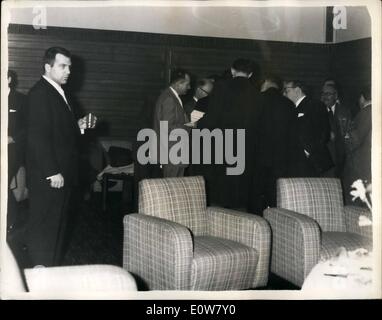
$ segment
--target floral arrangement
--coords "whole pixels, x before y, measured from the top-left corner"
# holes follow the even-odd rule
[[[361,179],[357,179],[359,180],[354,181],[352,185],[350,186],[355,190],[353,190],[349,193],[353,196],[352,201],[353,201],[358,198],[366,204],[370,211],[372,210],[371,199],[372,190],[371,183],[369,183],[366,187]],[[367,217],[363,215],[362,214],[359,218],[359,226],[364,226],[371,225],[372,221]]]

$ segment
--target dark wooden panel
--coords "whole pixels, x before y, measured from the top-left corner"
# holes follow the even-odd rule
[[[52,46],[64,46],[73,53],[73,65],[71,79],[68,84],[83,112],[94,112],[105,121],[109,121],[110,137],[133,139],[140,122],[139,117],[147,103],[153,104],[162,89],[167,85],[169,70],[176,66],[188,69],[198,77],[203,77],[213,74],[220,74],[231,66],[233,60],[239,57],[249,58],[257,62],[262,70],[269,70],[287,78],[300,78],[319,90],[320,85],[330,72],[332,47],[328,45],[235,39],[125,32],[51,27],[45,30],[34,30],[31,26],[19,25],[11,25],[9,29],[9,65],[18,73],[20,90],[26,93],[40,77],[42,69],[42,57],[45,50]],[[363,54],[361,49],[356,55]]]

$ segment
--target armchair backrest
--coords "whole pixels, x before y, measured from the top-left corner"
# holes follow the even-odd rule
[[[323,231],[346,231],[345,227],[343,201],[341,184],[339,179],[331,178],[282,178],[277,181],[277,206],[286,209],[306,215],[317,221]]]
[[[206,234],[206,197],[204,181],[203,177],[199,176],[193,177],[170,178],[156,179],[148,179],[142,180],[139,184],[139,200],[138,211],[141,213],[173,221],[188,227],[194,235],[202,235]]]

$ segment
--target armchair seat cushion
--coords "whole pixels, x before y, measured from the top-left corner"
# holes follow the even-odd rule
[[[191,280],[191,290],[236,290],[246,288],[254,281],[258,258],[258,254],[257,250],[234,241],[210,236],[199,236],[194,238],[194,258],[192,263]]]
[[[340,247],[344,247],[348,251],[352,251],[359,248],[364,248],[368,250],[372,250],[372,245],[371,241],[367,237],[359,235],[354,233],[344,232],[323,232],[321,235],[321,244],[320,259],[326,260],[336,255]]]

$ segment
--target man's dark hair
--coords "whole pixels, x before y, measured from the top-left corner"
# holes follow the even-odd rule
[[[324,80],[324,85],[326,82],[330,82],[329,83],[325,85],[330,86],[332,86],[337,92],[338,97],[341,98],[342,98],[342,88],[338,81],[334,78],[333,77],[329,77]]]
[[[233,62],[232,67],[234,70],[245,73],[248,75],[252,72],[253,72],[253,62],[248,59],[239,58]]]
[[[360,92],[360,96],[361,95],[367,100],[371,100],[371,85],[369,84],[364,86],[363,86]]]
[[[291,83],[293,88],[294,86],[295,88],[299,87],[304,94],[307,95],[308,93],[308,89],[304,82],[303,82],[299,80],[286,80],[285,83]]]
[[[48,49],[45,52],[43,60],[44,66],[46,65],[44,64],[48,64],[51,66],[53,66],[55,59],[57,54],[61,54],[69,58],[71,58],[71,54],[67,49],[60,47],[52,47]]]
[[[282,80],[278,75],[270,73],[266,73],[262,78],[262,83],[264,83],[266,81],[272,82],[274,84],[280,89],[282,89],[283,84]]]
[[[324,85],[324,87],[329,87],[334,89],[337,93],[337,95],[339,95],[338,92],[338,88],[336,84],[332,83],[327,83],[329,84]]]
[[[170,83],[172,84],[178,82],[179,80],[183,80],[187,77],[185,76],[188,75],[190,76],[188,72],[185,70],[180,68],[176,68],[171,71],[171,79]]]

